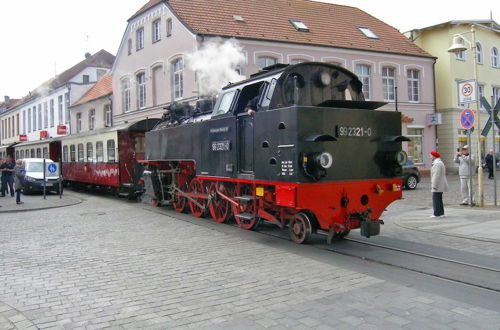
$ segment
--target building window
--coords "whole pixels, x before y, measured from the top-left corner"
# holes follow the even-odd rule
[[[500,88],[496,87],[493,88],[493,93],[492,93],[493,98],[492,107],[493,107],[499,102],[500,98]]]
[[[378,39],[377,35],[369,28],[367,27],[358,27],[358,28],[367,38],[372,39]]]
[[[273,57],[264,56],[262,57],[258,57],[257,62],[258,67],[261,69],[273,65],[277,63],[277,59]]]
[[[137,100],[138,104],[137,105],[139,109],[144,108],[146,105],[146,77],[144,72],[137,74],[136,78],[137,82]]]
[[[499,58],[498,49],[495,47],[493,47],[491,51],[491,66],[494,67],[499,67]]]
[[[20,153],[20,158],[23,159],[25,158],[25,150],[21,150]]]
[[[289,20],[290,22],[297,31],[302,32],[309,32],[309,29],[306,24],[299,20]]]
[[[26,110],[23,110],[22,114],[23,120],[23,127],[22,134],[26,134]]]
[[[35,132],[37,129],[37,108],[35,105],[33,108],[33,127],[32,131]]]
[[[362,89],[365,100],[370,100],[370,91],[371,79],[370,74],[371,70],[370,66],[360,64],[355,66],[355,71],[358,76],[358,77],[362,83]]]
[[[36,158],[42,158],[42,155],[41,148],[36,148]]]
[[[419,71],[417,70],[409,70],[407,71],[408,83],[408,100],[411,102],[418,102],[420,101],[419,92]]]
[[[152,22],[152,31],[153,43],[161,40],[161,21],[162,20],[158,19]]]
[[[81,112],[80,112],[76,114],[76,127],[77,133],[81,132],[82,130],[82,116]]]
[[[84,147],[83,143],[79,143],[77,147],[78,155],[78,162],[83,162],[84,160]]]
[[[42,128],[42,106],[40,103],[38,106],[38,130],[41,130]]]
[[[423,142],[422,144],[423,138],[423,128],[407,128],[407,136],[410,140],[407,145],[408,145],[408,157],[415,163],[424,163],[423,156],[423,148],[422,150]]]
[[[139,28],[136,32],[136,51],[138,51],[144,48],[144,28]]]
[[[122,92],[122,107],[124,112],[128,112],[130,109],[130,81],[128,78],[124,78],[121,82]]]
[[[90,82],[90,78],[89,75],[83,75],[82,78],[83,83],[86,84]]]
[[[28,119],[28,123],[27,130],[29,134],[31,131],[31,108],[28,108],[28,115],[27,113]]]
[[[112,125],[112,117],[111,106],[110,104],[106,104],[104,107],[104,121],[105,127],[111,127]]]
[[[68,162],[68,146],[63,146],[63,162]]]
[[[55,114],[54,107],[54,99],[51,99],[50,102],[50,127],[54,127],[54,118]]]
[[[44,118],[43,118],[44,123],[43,128],[48,128],[48,124],[49,120],[48,122],[49,117],[48,110],[47,102],[44,102],[44,115],[43,113]]]
[[[93,162],[93,144],[90,142],[89,141],[86,145],[86,161],[89,162]]]
[[[75,154],[75,145],[70,145],[70,160],[71,162],[75,162],[76,159]]]
[[[103,148],[103,142],[101,141],[97,141],[96,144],[96,159],[99,163],[104,161]]]
[[[101,79],[107,72],[105,69],[96,69],[96,73],[97,81]]]
[[[60,95],[58,97],[58,125],[63,124],[63,97],[64,96]]]
[[[30,158],[35,158],[36,156],[35,150],[33,147],[30,151]]]
[[[95,109],[91,109],[89,112],[89,130],[94,130],[95,128]]]
[[[64,95],[65,103],[65,120],[66,124],[70,124],[70,111],[69,107],[70,103],[70,97],[69,93],[65,93]]]
[[[383,90],[384,100],[387,101],[395,101],[395,85],[396,87],[395,78],[395,69],[390,67],[383,67],[382,70],[382,76]]]
[[[477,56],[476,60],[478,64],[483,64],[483,52],[481,44],[478,41],[476,44],[476,56]]]
[[[172,73],[173,91],[173,95],[174,99],[178,99],[183,97],[183,63],[182,59],[178,59],[172,62]]]
[[[43,147],[43,151],[42,156],[43,156],[42,158],[48,159],[49,157],[48,153],[48,149],[47,147]]]
[[[115,162],[116,158],[115,157],[115,141],[113,140],[107,140],[107,161],[110,162]]]
[[[172,31],[173,27],[172,24],[172,20],[170,17],[168,20],[167,18],[166,24],[167,22],[166,27],[166,36],[169,37],[172,35]]]
[[[484,95],[485,90],[484,85],[478,85],[479,97],[479,102],[483,96],[484,97],[485,93]],[[480,107],[482,110],[486,110],[485,109],[482,103],[480,101]]]
[[[127,41],[127,49],[128,51],[127,50],[128,55],[131,55],[132,53],[132,39],[129,38]]]

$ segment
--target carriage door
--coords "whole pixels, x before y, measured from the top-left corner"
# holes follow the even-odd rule
[[[137,162],[145,159],[145,132],[136,132],[132,135],[134,150],[134,156],[132,160],[133,162],[132,167],[133,165],[134,172],[132,180],[135,184],[139,181],[143,174],[144,168],[144,164]]]
[[[238,164],[239,162],[239,172],[247,174],[253,174],[254,168],[254,118],[244,113],[238,114],[238,145],[240,146],[239,151]]]

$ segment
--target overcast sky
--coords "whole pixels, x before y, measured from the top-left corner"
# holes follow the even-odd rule
[[[103,48],[115,55],[126,27],[126,20],[148,1],[146,0],[22,0],[0,0],[0,102],[5,94],[13,98],[20,98],[50,78],[83,60],[86,52],[94,53]],[[398,29],[402,32],[415,28],[419,28],[451,20],[468,19],[489,19],[491,10],[496,21],[500,22],[500,0],[455,1],[443,0],[398,1],[380,0],[322,0],[326,2],[342,4],[357,7]],[[246,0],[267,2],[271,0]]]

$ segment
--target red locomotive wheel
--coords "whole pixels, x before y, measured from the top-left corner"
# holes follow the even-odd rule
[[[209,205],[209,209],[213,220],[218,223],[224,223],[229,218],[230,214],[231,207],[230,202],[218,195],[217,193],[216,186],[220,192],[225,195],[230,197],[233,195],[231,187],[227,188],[224,183],[220,182],[215,182],[210,185],[209,191],[212,196],[212,199]]]
[[[289,231],[291,239],[296,243],[301,244],[306,243],[310,239],[312,232],[312,226],[311,221],[308,215],[302,212],[300,212],[292,216],[294,217],[290,220],[289,227]]]
[[[206,207],[206,199],[200,198],[193,198],[196,202],[202,206],[203,207],[201,207],[193,202],[194,201],[189,200],[188,203],[192,214],[197,217],[203,217],[205,213]],[[204,185],[203,187],[203,182],[196,178],[194,178],[191,182],[189,186],[189,192],[192,193],[202,194],[206,194],[206,191]]]
[[[173,199],[172,206],[176,212],[181,213],[183,213],[185,211],[186,207],[186,203],[187,199],[184,197],[178,192],[177,191],[173,197]],[[184,185],[180,187],[181,190],[185,192],[187,191],[187,183],[184,183]]]

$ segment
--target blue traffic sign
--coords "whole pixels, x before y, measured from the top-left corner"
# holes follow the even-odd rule
[[[460,116],[460,122],[463,128],[466,129],[471,129],[474,125],[475,118],[474,113],[471,109],[466,109],[464,110],[463,110]]]
[[[53,174],[57,172],[57,165],[54,163],[50,164],[49,164],[47,168],[50,173]]]

